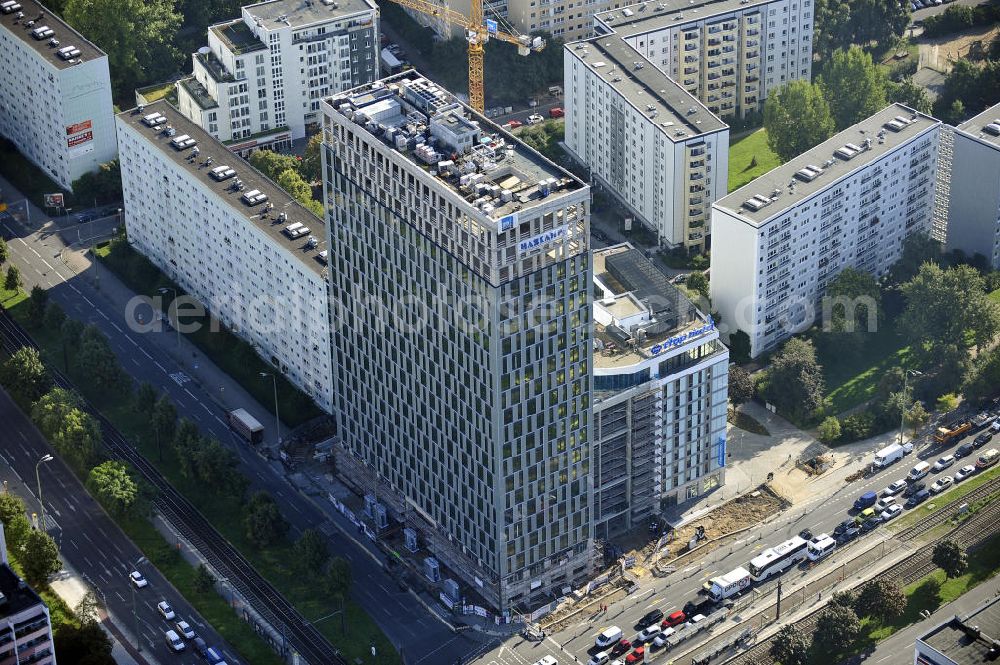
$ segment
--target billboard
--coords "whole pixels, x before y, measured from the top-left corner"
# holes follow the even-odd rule
[[[91,119],[79,122],[65,126],[67,147],[73,156],[90,152],[94,150],[93,139],[93,129]]]
[[[88,130],[92,130],[92,121],[87,120],[82,122],[76,123],[66,126],[66,135],[69,136],[82,133]]]
[[[64,207],[64,195],[61,193],[54,193],[50,194],[44,194],[44,203],[45,207]]]

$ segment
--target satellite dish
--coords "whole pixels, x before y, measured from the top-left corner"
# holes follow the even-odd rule
[[[201,55],[208,55],[211,51],[210,47],[206,46],[203,46],[198,49],[198,53]]]

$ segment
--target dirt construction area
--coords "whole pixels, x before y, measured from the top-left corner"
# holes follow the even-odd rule
[[[1000,32],[1000,26],[992,25],[972,29],[955,35],[950,35],[936,39],[921,39],[919,45],[919,68],[927,67],[942,73],[950,72],[954,61],[961,58],[981,59],[989,48],[992,41]]]

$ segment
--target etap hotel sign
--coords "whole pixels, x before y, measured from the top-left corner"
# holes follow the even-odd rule
[[[529,252],[566,237],[568,230],[567,224],[538,235],[524,239],[519,242],[519,252],[524,253]]]
[[[710,317],[705,325],[667,339],[651,347],[648,351],[654,356],[679,346],[690,340],[708,333],[715,329],[714,320]]]

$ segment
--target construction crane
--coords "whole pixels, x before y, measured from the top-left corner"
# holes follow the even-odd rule
[[[516,36],[499,29],[498,20],[491,20],[488,26],[484,20],[483,0],[470,0],[471,18],[448,7],[441,7],[429,0],[389,0],[396,4],[447,21],[450,25],[464,26],[468,45],[469,90],[469,105],[481,114],[484,110],[484,47],[487,41],[492,38],[516,45],[520,55],[526,56],[533,51],[540,51],[546,46],[543,38],[526,35]]]

